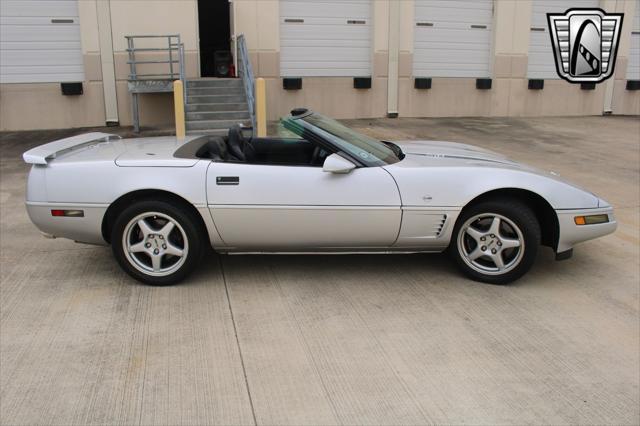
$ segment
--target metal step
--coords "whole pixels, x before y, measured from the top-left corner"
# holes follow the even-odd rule
[[[228,111],[246,111],[248,114],[248,106],[246,102],[247,101],[239,103],[197,103],[187,104],[185,107],[185,112],[205,112]]]
[[[238,78],[213,78],[209,79],[201,79],[187,80],[187,88],[194,87],[192,88],[211,87],[243,87],[242,79]]]
[[[241,103],[246,101],[244,94],[240,95],[192,95],[187,97],[187,104],[206,103]]]
[[[249,119],[242,120],[242,119],[236,120],[205,120],[186,122],[186,130],[201,130],[224,129],[228,129],[233,126],[240,123],[248,124]]]
[[[187,96],[200,95],[240,95],[244,96],[244,87],[187,87]]]
[[[248,111],[215,111],[211,112],[186,112],[186,122],[193,122],[201,120],[228,120],[235,119],[242,120],[249,119],[249,115]]]

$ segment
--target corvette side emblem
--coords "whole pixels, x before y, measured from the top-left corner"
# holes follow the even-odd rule
[[[547,16],[557,72],[559,76],[569,82],[574,83],[592,82],[596,83],[606,80],[613,74],[623,18],[623,14],[608,14],[600,9],[569,9],[563,14],[548,13]]]

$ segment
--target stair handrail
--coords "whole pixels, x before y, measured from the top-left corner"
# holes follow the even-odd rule
[[[134,129],[138,133],[140,126],[138,107],[138,97],[140,93],[164,92],[171,89],[172,83],[176,80],[180,80],[183,85],[183,103],[186,104],[187,83],[185,72],[184,45],[181,40],[180,34],[166,34],[162,35],[147,34],[143,35],[126,35],[128,59],[127,63],[130,69],[128,77],[129,89],[132,95],[132,108]],[[158,73],[141,72],[139,66],[145,64],[168,64],[166,72]],[[140,42],[166,39],[166,46],[158,47],[140,46]],[[166,59],[151,59],[138,56],[141,52],[166,54]],[[157,42],[151,46],[158,46]],[[142,88],[137,87],[144,84]]]
[[[238,63],[238,71],[242,79],[246,95],[247,103],[253,129],[257,128],[256,124],[255,105],[255,80],[252,67],[247,48],[244,34],[237,35],[237,52],[239,60]]]
[[[184,46],[181,40],[180,34],[154,35],[149,34],[147,35],[125,35],[127,41],[128,63],[130,67],[130,73],[128,77],[129,81],[144,80],[152,80],[163,79],[172,80],[179,79],[184,82],[185,77],[184,64]],[[137,66],[143,64],[168,64],[168,72],[159,74],[140,73]],[[167,53],[168,59],[148,60],[136,58],[136,54],[142,52],[150,52]],[[160,39],[166,39],[166,47],[144,47],[136,46],[136,41],[140,42],[143,40]],[[173,65],[177,63],[177,68]]]

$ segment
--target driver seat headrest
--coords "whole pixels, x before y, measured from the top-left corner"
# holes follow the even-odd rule
[[[240,125],[236,124],[229,129],[228,136],[228,140],[229,152],[232,156],[241,161],[245,161],[246,160],[244,152],[246,141],[242,132]]]

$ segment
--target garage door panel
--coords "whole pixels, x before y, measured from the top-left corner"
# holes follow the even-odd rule
[[[369,31],[369,27],[365,32],[362,27],[330,26],[304,25],[304,27],[300,25],[285,26],[282,27],[281,35],[285,42],[291,40],[317,40],[317,39],[350,41],[348,40],[343,40],[347,37],[354,40],[370,40]]]
[[[334,0],[317,2],[309,0],[280,0],[280,68],[282,76],[371,76],[371,4],[369,0],[349,1]]]
[[[31,83],[48,83],[52,81],[50,73],[34,74],[30,74],[21,73],[17,74],[10,74],[3,77],[2,82],[7,84],[12,83],[24,83],[25,81]],[[77,81],[77,72],[72,73],[60,73],[56,74],[56,82],[69,81]]]
[[[293,69],[282,69],[283,75],[294,75],[298,77],[317,77],[317,70],[319,66],[328,67],[326,66],[333,65],[332,67],[326,68],[323,77],[332,77],[355,76],[359,71],[360,64],[356,64],[357,66],[353,68],[346,68],[344,67],[350,64],[341,63],[328,64],[324,62],[320,64],[304,64],[307,66],[297,66]],[[283,74],[288,72],[290,74]]]
[[[67,64],[83,64],[82,57],[77,51],[65,50],[47,49],[49,50],[3,50],[0,54],[3,65],[19,66],[24,65],[37,65],[41,66]]]
[[[280,46],[289,47],[322,47],[326,46],[328,39],[315,39],[311,40],[307,39],[289,39],[291,40],[282,41]],[[358,40],[330,39],[333,46],[348,48],[364,47],[368,48],[370,44],[368,40]]]
[[[416,28],[416,35],[421,36],[415,40],[415,45],[418,46],[422,43],[439,43],[440,48],[444,50],[442,43],[464,43],[481,44],[485,45],[490,42],[491,32],[487,30],[477,30],[473,31],[468,29],[426,29]]]
[[[466,49],[456,49],[456,52],[458,52],[465,57],[465,63],[474,64],[485,64],[485,53],[481,51]],[[425,53],[429,55],[429,61],[424,64],[432,63],[446,63],[451,62],[451,52],[444,52],[438,49],[425,49]],[[422,63],[419,59],[417,63]]]
[[[456,22],[470,23],[481,22],[486,22],[492,18],[492,9],[484,10],[472,9],[463,11],[453,8],[449,8],[435,9],[431,6],[430,6],[422,11],[417,10],[416,16],[426,20],[430,19],[439,23]]]
[[[18,1],[2,0],[0,7],[1,16],[0,21],[0,83],[60,82],[71,81],[84,81],[83,57],[81,45],[77,0],[52,0],[44,1],[22,0]]]
[[[337,51],[332,47],[316,47],[312,49],[318,56],[325,56],[332,55],[337,60],[343,61],[346,60],[366,62],[369,58],[368,54],[356,48],[343,48]],[[282,54],[283,59],[295,62],[310,48],[307,47],[290,47],[284,52]]]
[[[12,74],[26,73],[29,74],[46,74],[51,68],[55,68],[57,73],[75,73],[81,71],[83,64],[70,64],[68,65],[57,65],[45,67],[36,65],[34,66],[24,66],[18,67],[6,66],[0,65],[3,73]]]
[[[358,21],[358,24],[349,24],[353,27],[357,28],[364,25],[370,25],[370,21],[371,20],[357,17],[307,17],[301,18],[289,18],[285,17],[281,18],[281,24],[289,24],[293,26],[306,27],[313,25],[329,25],[342,26],[350,23],[348,21]]]
[[[533,0],[531,24],[528,64],[528,77],[540,79],[559,79],[556,69],[554,55],[551,43],[546,13],[564,13],[567,9],[580,7],[583,8],[599,8],[599,0]]]
[[[491,0],[445,1],[415,0],[414,50],[413,75],[420,77],[488,77],[490,73],[490,57],[492,37],[493,4]]]
[[[5,16],[27,16],[56,17],[77,16],[77,0],[44,1],[24,0],[2,0],[0,3],[0,15]]]
[[[492,2],[485,2],[474,0],[428,0],[428,2],[420,2],[415,6],[423,8],[430,7],[435,7],[439,9],[445,8],[449,8],[457,10],[460,14],[470,10],[492,10]]]
[[[80,43],[79,36],[79,26],[75,26],[71,25],[57,28],[53,31],[46,26],[16,26],[2,25],[0,32],[0,36],[1,42],[42,41],[54,42],[73,41]]]
[[[37,26],[53,24],[58,27],[63,27],[68,26],[79,25],[79,23],[75,17],[56,17],[52,16],[40,17],[29,17],[7,16],[0,16],[0,24],[5,25],[10,25]]]
[[[368,0],[356,1],[324,1],[302,0],[297,0],[293,1],[282,1],[280,7],[281,11],[280,13],[281,17],[303,17],[307,18],[322,17],[332,17],[339,18],[348,17],[369,18],[371,14]]]
[[[17,41],[15,42],[5,42],[4,45],[5,49],[4,51],[25,49],[32,50],[48,50],[54,47],[67,50],[67,49],[74,50],[80,50],[81,46],[80,42],[72,41],[36,41],[32,42],[28,41]]]

